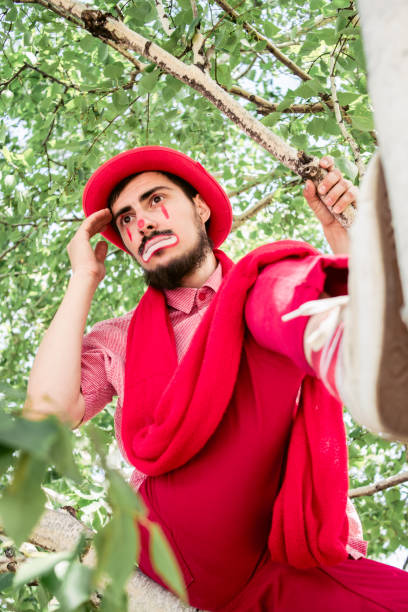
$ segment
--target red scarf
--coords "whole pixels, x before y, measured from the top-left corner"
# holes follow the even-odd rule
[[[282,241],[258,248],[235,264],[220,250],[214,252],[223,270],[223,282],[202,320],[182,361],[178,365],[174,335],[163,292],[150,288],[146,291],[134,313],[128,331],[126,358],[125,387],[121,434],[126,453],[132,464],[147,475],[158,476],[182,466],[201,450],[215,431],[229,403],[236,383],[244,340],[244,310],[247,294],[264,266],[289,256],[301,257],[319,253],[307,244],[293,241]],[[317,379],[307,376],[304,381],[301,404],[296,417],[291,435],[283,483],[274,505],[269,547],[273,559],[300,568],[339,563],[347,558],[346,546],[348,533],[346,510],[348,484],[345,434],[340,403],[331,396]],[[224,347],[228,347],[228,359],[225,354]]]

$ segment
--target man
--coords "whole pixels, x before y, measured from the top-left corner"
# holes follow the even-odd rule
[[[407,574],[360,557],[365,548],[347,519],[347,461],[339,393],[343,384],[341,355],[342,335],[341,309],[346,291],[346,256],[322,256],[309,245],[287,240],[257,249],[235,265],[218,248],[230,231],[232,215],[228,198],[218,183],[200,165],[179,152],[161,147],[142,147],[124,153],[106,162],[89,180],[84,193],[85,220],[68,247],[73,273],[66,295],[40,347],[31,373],[28,391],[31,415],[52,411],[74,426],[96,414],[115,394],[119,397],[115,423],[118,441],[128,460],[137,467],[131,481],[148,506],[150,518],[161,524],[182,568],[191,605],[209,610],[407,610]],[[99,323],[82,339],[92,297],[105,272],[106,243],[99,242],[93,252],[88,240],[98,232],[134,257],[143,268],[149,287],[135,311],[119,318]],[[318,188],[326,206],[340,212],[355,199],[355,191],[326,158],[320,163],[330,171]],[[309,204],[315,208],[334,251],[343,251],[347,236],[318,199],[314,185],[308,182],[305,192]],[[324,297],[334,298],[335,310],[304,316],[295,315],[307,303],[327,307]],[[141,569],[160,583],[148,557],[148,535],[142,530]]]

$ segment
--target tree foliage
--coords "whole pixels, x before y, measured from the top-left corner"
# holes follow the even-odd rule
[[[92,172],[108,158],[135,145],[158,144],[181,149],[213,172],[231,195],[235,216],[234,229],[224,248],[235,259],[261,243],[286,237],[299,238],[326,250],[321,231],[303,199],[301,180],[273,157],[224,112],[215,107],[211,99],[173,75],[168,65],[158,65],[146,54],[138,54],[76,14],[56,0],[3,0],[0,9],[0,109],[4,119],[0,126],[0,179],[1,191],[0,242],[0,286],[3,297],[0,307],[2,394],[6,413],[18,408],[35,351],[61,300],[70,272],[65,247],[82,218],[81,197],[84,184]],[[188,66],[197,65],[210,83],[217,84],[257,121],[295,148],[316,156],[330,153],[347,176],[356,181],[375,148],[375,134],[367,88],[364,54],[355,3],[351,0],[234,0],[232,6],[224,0],[95,0],[90,8],[104,12]],[[106,523],[113,510],[106,498],[104,479],[108,469],[96,461],[97,452],[89,440],[87,428],[75,433],[74,453],[81,477],[73,483],[74,467],[59,465],[58,452],[51,452],[54,468],[35,450],[39,427],[26,436],[30,449],[14,439],[18,454],[1,451],[0,464],[7,455],[17,465],[13,478],[43,481],[51,504],[62,498],[75,507],[87,523],[101,533],[97,547],[102,559],[106,551],[104,542],[122,538],[123,519]],[[372,556],[377,557],[408,546],[407,488],[403,485],[356,500]],[[406,450],[401,444],[385,442],[357,427],[348,417],[351,487],[371,483],[407,468]],[[93,301],[88,324],[122,314],[134,307],[144,290],[140,272],[123,252],[110,246],[106,276]],[[112,405],[95,419],[107,447],[113,439]],[[20,511],[27,498],[7,496],[7,487],[0,512]],[[47,425],[55,434],[43,434],[48,454],[61,434]],[[121,584],[117,564],[107,557],[105,570]],[[69,562],[75,575],[77,561],[74,555]],[[4,484],[11,478],[6,460]]]

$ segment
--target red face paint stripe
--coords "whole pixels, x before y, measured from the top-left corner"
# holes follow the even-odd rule
[[[161,209],[163,213],[163,214],[167,220],[169,217],[169,215],[164,205],[161,205]]]
[[[128,236],[130,240],[131,242],[132,240],[132,236],[130,231],[127,227],[126,230]]]

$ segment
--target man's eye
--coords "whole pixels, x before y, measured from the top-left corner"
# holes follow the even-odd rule
[[[155,195],[154,197],[153,195],[152,202],[154,204],[159,204],[162,200],[162,196],[160,195]]]
[[[131,217],[131,215],[124,215],[121,219],[122,224],[126,225],[126,224],[130,223]]]

